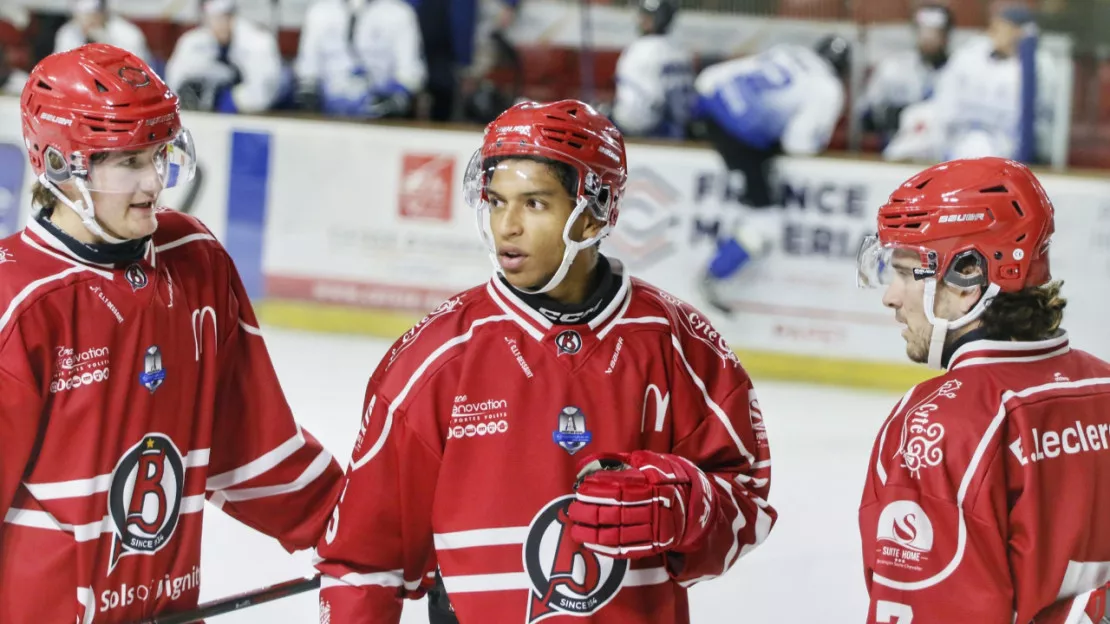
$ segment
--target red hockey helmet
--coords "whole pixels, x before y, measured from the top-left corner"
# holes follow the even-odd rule
[[[930,167],[901,184],[878,211],[878,232],[865,240],[859,252],[857,282],[861,287],[878,287],[893,281],[893,254],[897,251],[915,255],[920,262],[914,269],[915,279],[926,280],[924,311],[934,330],[929,362],[937,366],[947,331],[965,326],[979,317],[994,295],[1042,285],[1051,279],[1048,250],[1054,227],[1054,208],[1040,183],[1026,165],[1007,159],[991,157],[950,161]],[[984,288],[983,294],[974,308],[957,320],[936,319],[933,311],[937,279],[957,288]],[[975,266],[979,271],[966,271]]]
[[[872,252],[870,257],[861,257],[861,280],[865,286],[886,283],[888,277],[880,270],[889,267],[876,252],[898,248],[914,250],[920,254],[922,263],[918,278],[937,277],[956,286],[969,286],[968,279],[955,271],[965,258],[980,265],[983,280],[1004,292],[1014,292],[1030,286],[1039,286],[1051,280],[1048,252],[1049,240],[1054,231],[1054,208],[1040,183],[1025,165],[1002,158],[981,158],[953,161],[933,166],[911,178],[895,191],[879,210],[877,235],[863,248]]]
[[[517,104],[504,112],[486,127],[482,146],[472,157],[466,172],[465,187],[467,204],[476,209],[480,231],[490,250],[493,263],[500,270],[488,221],[487,186],[498,164],[509,157],[544,159],[570,165],[577,174],[577,204],[564,229],[565,252],[563,265],[547,285],[533,292],[546,292],[559,284],[579,250],[597,243],[615,226],[627,180],[627,159],[623,136],[609,119],[581,101],[565,100],[546,104],[531,102]],[[599,234],[585,241],[570,240],[571,226],[585,210],[605,224]]]
[[[93,215],[87,191],[132,193],[150,173],[148,168],[136,167],[129,172],[121,168],[96,173],[94,155],[105,152],[141,150],[154,146],[158,147],[152,164],[163,188],[175,186],[191,179],[195,169],[195,154],[191,137],[181,124],[177,98],[145,62],[133,54],[107,44],[88,44],[73,50],[47,56],[32,71],[21,96],[22,130],[31,165],[41,182],[60,196],[57,184],[74,181],[84,197],[84,205],[73,206],[89,222]]]

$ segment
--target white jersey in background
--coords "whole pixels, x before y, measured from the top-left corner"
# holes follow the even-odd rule
[[[121,48],[139,57],[149,63],[153,60],[145,36],[140,28],[131,22],[116,16],[109,16],[105,22],[105,26],[87,37],[76,20],[68,20],[56,33],[54,51],[56,53],[75,49],[88,43],[105,43]]]
[[[864,93],[859,102],[858,109],[861,115],[867,112],[878,114],[885,110],[898,110],[930,98],[933,94],[939,70],[925,61],[917,50],[904,50],[885,56],[875,66],[867,82]]]
[[[939,143],[937,157],[942,160],[986,156],[1013,158],[1018,155],[1021,112],[1021,67],[1018,57],[996,58],[992,55],[993,45],[987,38],[971,41],[955,52],[938,79],[935,96],[936,138]],[[1055,60],[1046,51],[1038,50],[1036,57],[1037,88],[1035,132],[1039,156],[1046,158],[1050,144],[1054,120],[1053,105],[1054,93],[1059,85]]]
[[[232,87],[231,80],[234,69],[220,61],[220,46],[210,28],[201,26],[188,31],[180,37],[166,66],[165,77],[168,87],[179,93],[184,84],[195,81],[204,84],[207,90],[213,91],[230,86],[230,96],[236,112],[251,113],[267,110],[273,105],[281,85],[282,60],[276,38],[273,33],[260,25],[236,15],[226,61],[237,69],[240,81]]]
[[[12,69],[7,79],[0,83],[0,95],[20,96],[25,85],[29,77],[27,73],[17,69]]]
[[[779,141],[784,152],[789,154],[814,155],[826,149],[843,110],[845,99],[844,88],[832,65],[810,48],[793,44],[779,44],[757,55],[714,65],[702,71],[695,82],[699,114],[711,116],[725,131],[753,147],[769,148]]]
[[[693,59],[691,54],[665,35],[652,34],[640,37],[623,51],[616,66],[616,89],[612,120],[627,136],[683,138],[694,101],[693,81]]]
[[[427,76],[426,64],[423,58],[421,33],[414,8],[403,0],[369,0],[353,11],[350,3],[344,0],[319,0],[308,8],[302,29],[298,53],[294,67],[298,82],[317,84],[325,111],[352,114],[360,113],[372,96],[397,93],[412,95],[423,89]]]

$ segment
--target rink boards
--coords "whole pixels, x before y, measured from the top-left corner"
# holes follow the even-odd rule
[[[199,216],[229,248],[265,323],[316,330],[359,332],[394,338],[449,295],[489,279],[491,264],[462,191],[463,171],[481,139],[481,132],[273,118],[187,114],[186,121],[196,140],[202,174],[196,187],[167,192],[168,204]],[[905,363],[899,328],[876,292],[855,288],[855,254],[862,237],[874,230],[874,213],[889,193],[920,167],[840,158],[782,158],[779,166],[785,207],[756,213],[736,202],[741,181],[729,179],[715,153],[705,148],[634,143],[629,146],[630,179],[615,233],[602,244],[603,251],[622,260],[636,274],[702,309],[739,353],[752,375],[899,389],[932,373]],[[1042,179],[1057,208],[1057,231],[1052,245],[1053,275],[1064,280],[1069,303],[1065,322],[1076,346],[1110,358],[1110,335],[1100,317],[1110,301],[1110,179],[1045,173]],[[742,219],[763,230],[775,241],[769,255],[722,290],[736,312],[725,316],[703,299],[697,281],[714,249],[715,237]],[[10,231],[25,221],[31,176],[19,162],[18,101],[0,97],[0,230]]]

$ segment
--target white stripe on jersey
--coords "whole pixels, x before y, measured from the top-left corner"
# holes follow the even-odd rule
[[[41,501],[83,497],[109,491],[112,475],[108,473],[91,478],[49,483],[23,483],[24,486],[36,500]],[[198,449],[187,454],[183,463],[185,469],[207,466],[209,459],[210,449]]]
[[[480,318],[472,322],[469,328],[465,333],[450,339],[441,344],[433,353],[428,356],[414,372],[398,395],[389,405],[382,431],[372,447],[358,460],[351,463],[351,471],[357,470],[374,458],[384,445],[392,426],[394,412],[404,402],[412,388],[432,364],[444,354],[456,346],[471,340],[476,329],[482,325],[493,322],[512,321],[512,317],[505,315]]]
[[[160,245],[155,248],[156,252],[163,252],[197,241],[217,241],[214,237],[205,233],[195,233]]]
[[[741,455],[753,466],[756,462],[755,457],[746,448],[733,427],[727,415],[719,405],[710,397],[703,381],[697,374],[688,362],[678,337],[672,334],[672,343],[690,377],[700,391],[705,402],[712,413],[716,416],[723,426]]]
[[[0,318],[0,333],[6,327],[12,316],[21,303],[40,287],[50,282],[62,279],[72,274],[85,271],[96,271],[86,266],[75,266],[58,273],[36,280],[30,283],[25,287],[13,298],[4,314]]]
[[[275,496],[300,491],[320,477],[326,470],[333,460],[329,452],[325,450],[320,452],[310,465],[293,481],[289,483],[236,490],[232,489],[221,490],[212,495],[211,502],[221,510],[225,502],[237,502]]]
[[[59,522],[53,515],[45,511],[10,508],[3,521],[8,524],[26,527],[68,532],[73,534],[76,542],[96,541],[103,534],[109,534],[113,532],[114,526],[110,516],[104,516],[101,520],[79,525],[68,524]],[[183,498],[181,502],[180,515],[195,513],[202,511],[204,506],[204,495],[196,495]]]
[[[483,574],[469,575],[443,576],[444,586],[448,594],[521,590],[531,590],[533,586],[526,572]],[[665,568],[661,567],[628,570],[621,585],[623,587],[647,586],[668,583],[670,578]]]
[[[209,477],[206,482],[206,490],[211,491],[222,490],[257,477],[267,472],[282,463],[305,445],[306,441],[301,427],[297,424],[297,431],[293,436],[275,448],[254,460],[240,467]]]
[[[529,526],[500,528],[478,529],[434,534],[434,544],[437,551],[491,546],[518,545],[523,544],[529,531]]]

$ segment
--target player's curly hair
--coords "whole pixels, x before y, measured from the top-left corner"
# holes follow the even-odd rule
[[[1014,293],[1000,293],[990,300],[981,317],[981,326],[989,340],[1012,341],[1037,341],[1051,338],[1060,328],[1067,300],[1060,295],[1063,281],[1053,281],[1042,286],[1026,288]]]

